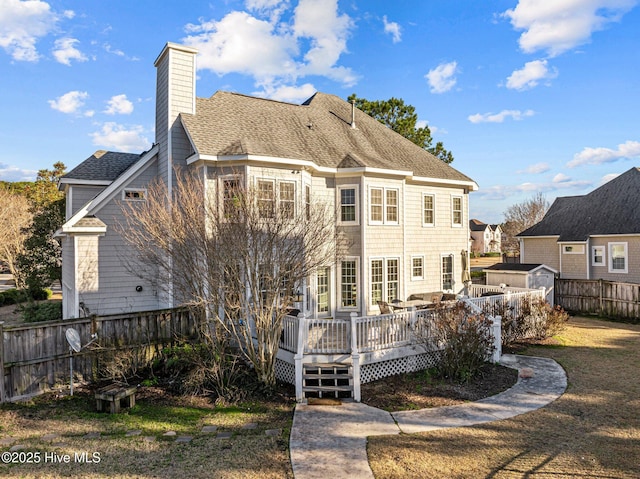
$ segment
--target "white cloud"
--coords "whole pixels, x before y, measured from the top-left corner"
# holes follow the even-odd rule
[[[536,61],[527,62],[522,69],[514,71],[507,79],[507,88],[521,91],[533,88],[538,85],[541,80],[549,80],[557,77],[558,74],[556,68],[549,69],[547,65],[547,60],[534,60]]]
[[[58,20],[57,15],[52,12],[48,3],[38,0],[21,1],[17,0],[0,0],[0,45],[15,61],[29,61],[34,62],[38,60],[40,56],[36,48],[36,44],[39,39],[49,34],[54,28]]]
[[[55,41],[55,45],[53,53],[55,59],[60,63],[70,66],[71,64],[71,60],[74,60],[82,62],[87,61],[87,57],[79,50],[75,46],[79,41],[73,38],[63,38]]]
[[[542,50],[547,52],[551,56],[556,56],[564,52],[589,41],[592,33],[603,29],[610,23],[619,21],[623,15],[635,5],[636,0],[555,0],[551,1],[531,0],[520,0],[515,8],[506,11],[501,15],[509,19],[515,30],[524,31],[519,39],[520,48],[526,53],[531,53]]]
[[[503,110],[497,114],[491,113],[469,115],[468,120],[473,123],[501,123],[505,121],[505,119],[510,118],[514,120],[522,120],[523,118],[532,116],[536,113],[532,110],[527,110],[523,112],[519,110]]]
[[[300,86],[282,86],[261,92],[255,92],[256,95],[261,96],[265,96],[275,100],[289,102],[298,104],[310,98],[317,90],[312,84],[307,83]]]
[[[600,186],[601,186],[616,178],[621,174],[617,173],[612,173],[603,176],[600,181]]]
[[[455,85],[457,80],[454,75],[458,72],[457,61],[447,63],[443,63],[428,72],[425,76],[431,88],[430,89],[431,93],[443,93],[452,89]]]
[[[109,115],[124,114],[128,114],[132,113],[134,108],[132,102],[128,100],[125,94],[120,94],[112,97],[107,103],[107,109],[103,112]]]
[[[521,170],[517,172],[519,173],[534,174],[540,174],[546,172],[550,170],[550,167],[548,163],[540,162],[542,163],[538,163],[528,166],[525,170]]]
[[[22,181],[34,181],[38,172],[34,170],[23,169],[16,166],[3,164],[0,163],[0,180],[5,181],[15,182]]]
[[[529,195],[532,193],[545,193],[563,190],[580,190],[592,185],[590,181],[574,181],[562,174],[557,174],[551,182],[526,182],[516,185],[496,185],[489,187],[480,189],[477,194],[479,198],[490,200],[503,200],[510,197],[524,194]]]
[[[593,148],[589,147],[584,148],[580,153],[577,153],[571,161],[567,163],[567,167],[572,168],[584,165],[596,165],[615,162],[624,159],[640,159],[640,142],[636,141],[628,141],[618,145],[617,149],[613,149],[602,147]]]
[[[399,24],[395,22],[388,22],[386,14],[383,18],[384,28],[384,32],[391,34],[393,43],[397,43],[401,41],[401,28]]]
[[[187,37],[182,41],[199,49],[198,68],[211,71],[219,75],[235,72],[252,76],[256,86],[262,87],[265,93],[278,91],[287,86],[294,86],[298,79],[310,75],[324,76],[348,86],[353,85],[357,78],[350,69],[337,64],[342,54],[347,51],[346,42],[354,23],[347,14],[339,14],[337,0],[300,0],[289,22],[279,22],[280,15],[285,9],[292,11],[288,2],[279,3],[268,0],[249,0],[245,4],[253,13],[234,11],[219,19],[186,25]]]
[[[90,134],[93,140],[94,145],[118,151],[135,152],[148,149],[151,145],[149,141],[144,135],[144,131],[143,127],[139,125],[135,125],[128,127],[112,122],[103,123],[101,130]]]
[[[86,100],[89,96],[87,92],[77,91],[71,91],[62,95],[54,100],[49,100],[48,102],[52,109],[59,111],[63,113],[72,114],[78,113],[80,109],[84,106]]]

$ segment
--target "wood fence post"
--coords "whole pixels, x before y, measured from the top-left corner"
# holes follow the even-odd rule
[[[604,312],[603,295],[604,295],[603,291],[604,287],[604,283],[602,279],[598,279],[599,289],[599,307],[598,314],[599,316],[603,316]]]
[[[4,358],[4,321],[0,321],[0,403],[4,403],[6,399],[5,396],[5,381]]]

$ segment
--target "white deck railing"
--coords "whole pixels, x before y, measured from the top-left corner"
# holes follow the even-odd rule
[[[350,355],[353,366],[354,388],[354,397],[358,402],[360,398],[360,376],[361,354],[366,354],[392,350],[419,344],[435,351],[439,348],[430,338],[435,339],[433,329],[436,310],[418,310],[410,308],[406,311],[382,315],[358,317],[354,312],[349,319],[319,319],[288,316],[284,318],[280,344],[280,348],[294,354],[296,393],[298,400],[302,400],[302,365],[307,355],[315,355],[316,359],[320,357],[329,358],[333,355]],[[493,361],[498,362],[501,354],[501,314],[507,307],[515,317],[522,312],[524,306],[537,298],[545,299],[545,290],[527,290],[520,288],[480,287],[471,287],[470,297],[460,298],[466,303],[470,305],[475,312],[483,312],[491,316],[494,341]],[[504,293],[499,295],[480,296],[488,292],[499,292]]]

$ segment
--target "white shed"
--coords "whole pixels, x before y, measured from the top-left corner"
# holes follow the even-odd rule
[[[505,284],[509,286],[522,288],[537,289],[544,286],[547,291],[547,300],[550,304],[554,305],[554,282],[558,271],[544,264],[527,264],[505,263],[497,263],[483,270],[486,274],[486,285],[498,285]]]

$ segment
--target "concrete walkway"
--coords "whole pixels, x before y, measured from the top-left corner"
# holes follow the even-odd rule
[[[519,369],[519,380],[512,388],[499,394],[473,403],[414,411],[390,413],[359,403],[349,402],[334,406],[322,406],[301,404],[296,407],[290,438],[290,452],[293,471],[296,479],[319,479],[348,477],[354,479],[374,479],[368,463],[366,448],[367,436],[422,432],[445,428],[467,426],[509,418],[543,407],[558,398],[565,391],[567,384],[566,372],[552,359],[508,355],[503,355],[501,364]]]

